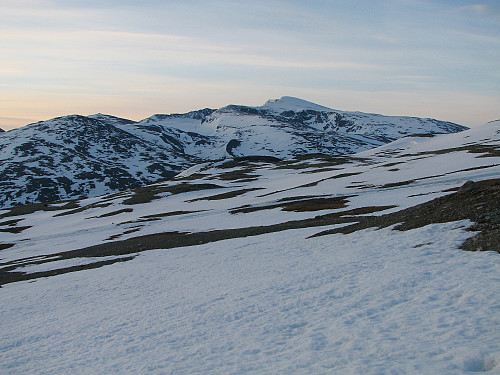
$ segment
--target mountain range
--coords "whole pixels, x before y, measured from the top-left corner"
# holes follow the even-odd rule
[[[138,122],[103,114],[86,116],[71,115],[38,122],[0,134],[0,188],[3,193],[0,197],[0,207],[6,208],[17,205],[90,197],[135,188],[173,177],[187,168],[202,162],[238,157],[265,156],[283,160],[309,154],[347,155],[376,147],[409,135],[459,132],[468,128],[453,123],[429,119],[339,111],[296,98],[284,97],[278,100],[270,100],[260,107],[230,105],[216,110],[207,108],[182,114],[154,115]]]
[[[0,211],[0,373],[13,374],[123,373],[174,374],[445,374],[498,373],[500,366],[500,278],[500,120],[454,134],[425,134],[403,137],[378,147],[348,155],[304,154],[282,159],[268,153],[198,163],[167,180],[129,190],[78,200],[17,206]],[[133,131],[143,131],[137,123],[108,126],[94,118],[72,118],[84,129],[103,130],[87,140],[112,163],[113,149],[97,149],[98,134],[137,143],[112,145],[124,153],[149,135],[152,140],[139,145],[158,151],[153,142],[155,131],[133,139]],[[222,115],[212,111],[202,122],[183,117],[185,122],[233,133],[220,124]],[[258,114],[251,118],[225,108],[233,124],[270,120]],[[248,150],[243,144],[230,151]],[[160,121],[178,121],[168,116]]]

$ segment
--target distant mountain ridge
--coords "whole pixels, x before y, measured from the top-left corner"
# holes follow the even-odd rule
[[[346,155],[377,147],[408,135],[458,132],[468,128],[457,124],[430,119],[339,111],[293,97],[270,100],[260,107],[230,105],[216,110],[207,108],[182,114],[157,114],[138,122],[100,113],[88,116],[70,115],[39,122],[0,134],[0,187],[3,193],[0,197],[0,206],[5,208],[21,204],[51,202],[60,200],[89,197],[130,189],[172,177],[189,167],[204,161],[247,156],[271,156],[282,160],[306,154]]]

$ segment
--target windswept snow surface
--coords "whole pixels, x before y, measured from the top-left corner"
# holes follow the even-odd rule
[[[458,245],[471,234],[464,231],[467,221],[429,226],[407,232],[366,230],[361,233],[304,239],[316,230],[298,230],[178,249],[147,252],[130,262],[26,283],[8,285],[1,289],[0,371],[7,374],[126,373],[178,373],[229,374],[244,373],[295,374],[417,374],[463,374],[479,371],[498,373],[500,360],[498,295],[500,264],[497,253],[470,253],[457,250]]]
[[[121,373],[195,374],[467,374],[481,372],[500,375],[500,256],[496,251],[464,252],[458,247],[476,233],[465,230],[474,224],[468,220],[432,224],[406,231],[372,228],[311,238],[331,225],[279,231],[188,246],[114,254],[64,256],[63,252],[120,240],[154,237],[163,233],[193,233],[274,225],[342,212],[356,222],[353,210],[380,207],[373,215],[380,215],[429,201],[452,192],[470,179],[476,181],[500,178],[500,121],[456,134],[407,138],[354,156],[329,160],[313,158],[274,162],[270,159],[205,163],[182,173],[175,180],[155,184],[143,190],[87,199],[68,209],[60,204],[48,206],[55,211],[20,212],[0,219],[0,271],[26,272],[30,275],[116,259],[122,261],[97,268],[4,284],[0,291],[0,373],[13,374]],[[313,207],[324,198],[331,203],[339,199],[346,205]],[[287,209],[286,202],[304,203],[309,210]]]

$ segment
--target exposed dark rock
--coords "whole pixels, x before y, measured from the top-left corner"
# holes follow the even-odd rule
[[[241,141],[235,139],[231,139],[226,146],[226,152],[230,155],[234,157],[235,156],[233,152],[232,151],[233,149],[238,147],[241,145]]]
[[[398,230],[409,230],[435,223],[442,223],[468,219],[475,224],[468,230],[480,232],[465,242],[460,248],[471,251],[495,251],[500,253],[500,179],[483,181],[475,182],[468,181],[456,192],[410,208],[390,214],[372,217],[357,217],[358,223],[346,227],[325,231],[317,234],[316,236],[338,233],[350,233],[370,227],[377,227],[382,228],[401,223],[394,228]]]

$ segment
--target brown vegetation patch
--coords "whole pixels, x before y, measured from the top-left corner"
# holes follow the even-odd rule
[[[122,209],[115,211],[107,213],[97,216],[97,218],[101,218],[113,216],[123,213],[129,213],[133,211],[133,209],[129,208],[124,208],[126,209]]]
[[[146,215],[139,218],[142,219],[147,219],[158,218],[174,216],[183,215],[193,213],[202,212],[207,210],[197,210],[195,211],[175,211],[163,213],[148,215]]]
[[[118,192],[110,194],[105,195],[101,197],[100,202],[105,202],[113,200],[116,200],[123,197],[129,196],[131,194],[127,191],[120,191],[122,192]]]
[[[234,181],[238,180],[240,182],[245,182],[254,180],[258,178],[260,176],[250,173],[255,171],[255,169],[251,168],[245,168],[243,169],[239,169],[227,172],[221,173],[211,178],[212,179],[217,179],[225,181]]]
[[[203,178],[209,176],[209,174],[197,173],[193,173],[193,174],[186,176],[176,177],[175,180],[183,181],[187,181],[198,180]]]
[[[318,168],[323,167],[326,165],[323,163],[316,163],[314,164],[310,162],[306,162],[293,160],[291,161],[284,161],[280,163],[272,169],[279,170],[285,169],[290,170],[299,170],[303,169]]]
[[[403,157],[413,156],[430,155],[438,155],[445,154],[453,152],[464,151],[471,153],[484,154],[477,157],[500,157],[500,148],[498,145],[476,144],[468,144],[460,147],[430,151],[425,151],[417,153],[411,154],[405,154],[400,156]]]
[[[343,196],[341,197],[330,197],[326,198],[322,197],[318,198],[318,197],[289,201],[279,201],[276,203],[260,206],[251,206],[247,205],[230,210],[231,214],[247,213],[264,210],[279,208],[284,211],[303,212],[318,211],[328,209],[338,209],[346,207],[346,204],[350,196]]]
[[[311,170],[308,170],[300,172],[300,173],[307,174],[312,174],[324,172],[328,172],[337,170],[341,170],[344,168],[328,167],[322,167],[324,168],[319,167]]]
[[[362,172],[352,172],[348,173],[340,173],[340,174],[324,178],[318,180],[310,183],[305,184],[290,188],[283,189],[260,195],[257,197],[265,197],[276,194],[280,193],[297,189],[304,188],[313,187],[324,181],[335,179],[343,178],[364,173]]]
[[[306,154],[304,155],[299,155],[291,159],[278,162],[274,169],[290,169],[294,170],[301,169],[310,169],[314,168],[318,169],[332,167],[348,163],[357,162],[365,162],[370,159],[348,156],[335,156],[323,154]],[[315,173],[315,169],[311,171],[304,171],[304,173]]]
[[[94,269],[120,262],[123,262],[131,260],[135,258],[135,256],[128,256],[114,259],[95,262],[83,265],[80,265],[47,271],[40,272],[30,273],[11,271],[7,271],[0,269],[0,287],[5,284],[15,282],[28,280],[32,280],[40,278],[53,276],[90,269]]]
[[[222,187],[218,185],[205,183],[201,184],[182,183],[174,185],[151,185],[139,188],[132,190],[133,194],[131,197],[123,201],[123,204],[130,205],[148,203],[154,200],[161,198],[158,194],[165,193],[178,194],[196,191],[206,190],[220,188]]]
[[[104,203],[99,202],[91,204],[85,206],[79,207],[75,209],[57,214],[53,217],[57,217],[69,215],[79,213],[90,209],[99,208],[104,208],[109,206],[113,203],[107,202],[109,203]]]
[[[390,162],[392,163],[388,163],[376,166],[375,168],[386,167],[391,167],[404,163],[402,162]]]
[[[119,225],[131,224],[138,223],[161,220],[161,218],[165,217],[176,216],[207,211],[205,210],[197,210],[195,211],[175,211],[163,213],[154,214],[142,216],[135,220],[123,222],[118,224]]]
[[[260,164],[274,164],[282,162],[282,160],[278,158],[270,156],[247,156],[243,157],[236,157],[225,161],[217,167],[223,169],[228,169],[238,167],[247,167],[251,165]]]
[[[127,230],[120,234],[113,235],[106,239],[105,241],[110,241],[115,240],[125,235],[136,232],[140,230],[142,226],[138,228],[135,228]]]
[[[11,226],[13,227],[4,228],[0,228],[0,232],[3,232],[16,234],[20,233],[25,230],[29,228],[31,228],[31,226],[21,226],[17,227],[15,226]]]
[[[0,244],[0,250],[4,250],[12,247],[16,245],[15,244],[7,243],[2,243],[4,244]]]
[[[315,198],[309,199],[293,202],[283,204],[282,209],[283,211],[304,212],[316,211],[330,209],[338,209],[345,208],[347,201],[347,197],[336,197],[332,198]]]
[[[389,183],[382,185],[378,186],[377,188],[383,189],[387,189],[397,187],[406,186],[417,182],[420,179],[413,179],[411,180],[401,181],[399,182]]]
[[[16,224],[25,219],[19,218],[21,219],[16,219],[8,220],[1,222],[0,221],[0,226],[12,226],[16,225]]]
[[[16,216],[27,215],[33,213],[37,211],[56,211],[77,208],[79,206],[76,200],[67,201],[63,206],[59,204],[63,202],[54,202],[58,205],[54,205],[50,203],[43,203],[24,205],[13,207],[9,209],[7,213],[0,214],[0,218],[3,218],[11,216]]]
[[[345,216],[351,216],[364,215],[371,214],[371,213],[383,211],[397,207],[397,206],[393,205],[389,205],[387,206],[369,206],[357,208],[349,210],[342,211],[334,214],[342,217]]]
[[[299,188],[312,187],[316,186],[321,182],[329,180],[338,179],[352,176],[357,175],[363,173],[361,172],[349,172],[347,173],[342,173],[332,176],[321,179],[313,182],[298,186],[294,189]]]
[[[198,198],[186,201],[188,202],[192,202],[204,200],[220,200],[227,199],[239,196],[251,191],[260,190],[264,188],[247,188],[249,189],[244,189],[236,190],[211,196]]]

